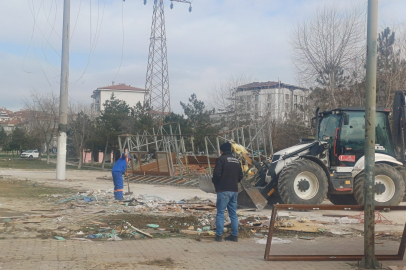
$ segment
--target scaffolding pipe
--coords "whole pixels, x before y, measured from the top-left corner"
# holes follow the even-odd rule
[[[248,130],[249,140],[250,143],[249,144],[247,147],[247,149],[249,148],[252,143],[251,131],[251,127],[249,126]],[[253,148],[252,146],[251,148],[251,153],[252,159],[254,159]]]
[[[212,175],[212,172],[211,168],[209,155],[208,148],[207,140],[207,136],[205,136],[205,143],[206,151],[207,159],[209,170],[210,175]]]
[[[262,140],[265,156],[266,159],[268,157],[267,152],[266,146],[265,133],[263,128],[262,131]]]
[[[245,141],[244,128],[241,128],[242,140],[242,144],[245,148]]]
[[[159,151],[157,137],[155,133],[154,127],[153,129],[153,133],[156,149],[156,151]]]
[[[219,158],[221,156],[220,149],[219,137],[217,136],[216,136],[217,150]]]
[[[270,151],[270,155],[273,156],[273,144],[272,140],[271,125],[270,120],[268,120],[268,129],[269,139]]]
[[[183,178],[183,175],[181,163],[179,155],[179,150],[177,141],[176,137],[173,137],[172,132],[172,126],[170,125],[169,124],[171,137],[172,138],[172,142],[174,142],[175,148],[175,155],[179,170],[179,175],[180,173],[181,178]]]
[[[255,123],[255,130],[256,134],[255,135],[257,147],[258,161],[260,162],[261,160],[260,155],[261,157],[260,153],[258,136],[258,132],[257,123]]]

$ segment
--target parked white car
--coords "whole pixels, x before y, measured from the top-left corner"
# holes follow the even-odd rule
[[[39,156],[39,152],[36,150],[26,150],[28,151],[23,151],[25,152],[21,153],[21,158],[38,158]]]

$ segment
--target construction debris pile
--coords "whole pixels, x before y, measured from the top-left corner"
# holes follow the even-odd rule
[[[91,241],[113,241],[167,237],[175,237],[188,235],[190,237],[211,237],[215,235],[216,223],[215,225],[216,208],[215,203],[209,200],[204,200],[197,197],[175,201],[152,195],[126,195],[123,201],[115,201],[113,190],[92,190],[74,193],[43,195],[42,200],[28,211],[15,216],[0,217],[0,238],[52,238],[62,241],[66,240]],[[357,230],[354,226],[362,227],[362,214],[352,216],[346,215],[335,215],[325,214],[316,216],[312,213],[279,211],[277,216],[276,231],[279,235],[286,236],[298,235],[307,239],[314,239],[305,235],[310,233],[328,236],[360,235],[361,230]],[[239,219],[241,237],[250,236],[263,239],[267,236],[270,224],[270,212],[265,211],[268,215],[260,214],[256,211],[250,211],[246,209],[237,211]],[[226,212],[224,233],[230,232],[231,222]],[[383,220],[384,218],[380,213],[379,218]],[[391,224],[381,222],[387,226]]]
[[[0,219],[0,233],[3,238],[54,238],[62,241],[67,239],[85,241],[89,241],[135,239],[168,236],[174,237],[184,235],[207,237],[215,235],[215,222],[216,208],[215,203],[209,200],[203,200],[197,197],[178,201],[168,200],[155,195],[125,196],[123,201],[115,201],[113,191],[92,190],[66,195],[57,194],[45,195],[43,204],[38,204],[30,210],[31,213]],[[261,233],[266,234],[269,223],[269,216],[251,216],[238,211],[242,234],[251,235]],[[231,223],[227,215],[225,219],[225,232],[229,231]]]

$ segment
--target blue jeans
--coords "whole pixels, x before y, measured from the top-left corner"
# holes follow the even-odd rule
[[[217,192],[217,201],[216,205],[217,209],[216,222],[216,235],[222,236],[224,229],[224,217],[225,209],[227,208],[231,222],[231,235],[238,236],[238,219],[236,211],[237,209],[237,200],[238,192],[225,191],[223,192]]]
[[[121,172],[113,171],[112,172],[113,179],[114,185],[114,195],[115,199],[122,200],[123,198],[123,179],[122,174]]]

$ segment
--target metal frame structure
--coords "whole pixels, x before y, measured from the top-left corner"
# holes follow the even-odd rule
[[[363,211],[365,206],[353,205],[295,205],[279,204],[274,206],[272,213],[264,257],[265,261],[361,261],[364,256],[363,254],[357,255],[270,255],[271,244],[274,231],[276,218],[278,210],[290,210],[288,211],[297,210],[335,210],[358,211]],[[406,223],[405,225],[401,240],[397,254],[391,255],[376,255],[377,260],[403,260],[406,248]],[[388,210],[393,211],[406,210],[406,206],[375,206],[375,210]]]
[[[150,182],[154,184],[160,183],[159,177],[162,177],[162,184],[179,184],[183,185],[196,186],[199,182],[198,178],[202,173],[207,174],[206,170],[197,171],[201,168],[208,168],[209,174],[212,174],[212,169],[215,165],[215,160],[220,154],[220,142],[232,140],[244,146],[250,153],[253,158],[259,161],[264,160],[269,154],[273,152],[272,141],[270,134],[271,129],[269,120],[264,121],[241,127],[214,135],[205,135],[205,155],[195,155],[194,135],[182,134],[180,124],[176,122],[168,123],[152,128],[152,130],[145,130],[140,134],[125,134],[118,137],[120,151],[124,152],[126,148],[133,157],[130,168],[127,170],[132,174],[135,181],[139,180],[145,183]],[[151,153],[150,149],[154,149],[156,154],[156,160],[149,163]],[[264,148],[264,152],[258,151]],[[168,181],[168,177],[173,180]],[[161,169],[165,166],[165,170]]]

